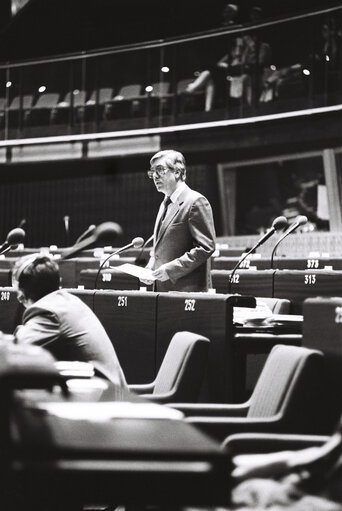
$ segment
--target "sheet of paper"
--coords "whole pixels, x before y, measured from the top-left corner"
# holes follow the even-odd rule
[[[143,268],[129,263],[126,263],[119,266],[113,267],[115,269],[139,278],[141,280],[148,280],[155,281],[156,279],[152,274],[152,270],[147,268]]]

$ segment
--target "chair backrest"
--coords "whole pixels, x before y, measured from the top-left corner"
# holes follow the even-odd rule
[[[56,106],[58,102],[59,97],[59,93],[47,93],[41,95],[33,107],[33,109],[44,108],[52,108]]]
[[[63,103],[68,103],[70,106],[71,102],[71,97],[73,94],[73,105],[74,107],[79,106],[83,106],[85,103],[87,92],[84,90],[75,91],[77,90],[73,91],[69,91],[65,96],[63,100]]]
[[[264,303],[271,309],[271,310],[273,314],[289,314],[290,312],[291,303],[290,300],[283,298],[282,299],[278,298],[263,297],[257,299]]]
[[[156,82],[152,84],[153,89],[151,95],[152,96],[161,97],[168,94],[170,89],[170,82]]]
[[[101,104],[108,102],[112,99],[113,93],[113,88],[105,87],[107,88],[100,88],[97,94],[97,90],[93,90],[89,99],[86,104],[95,104],[98,96],[98,103]]]
[[[23,109],[26,109],[31,108],[33,100],[33,95],[24,95],[22,98],[22,105]],[[16,96],[12,101],[9,107],[9,110],[19,110],[20,108],[20,96]]]
[[[141,95],[141,85],[139,84],[132,84],[128,85],[122,86],[118,93],[119,94],[117,95],[122,97],[122,99],[127,99],[134,98]]]
[[[197,402],[199,393],[203,379],[208,358],[209,347],[210,343],[208,338],[189,332],[184,331],[176,333],[171,340],[157,375],[153,393],[156,394],[162,394],[172,392],[172,398],[181,402]]]
[[[248,417],[270,417],[280,413],[293,413],[294,403],[302,403],[303,407],[294,412],[299,416],[305,413],[306,406],[316,398],[315,393],[318,388],[317,382],[320,386],[323,373],[319,369],[323,369],[323,362],[324,358],[322,353],[318,351],[296,346],[277,345],[272,350],[261,373],[253,393],[251,397]],[[317,402],[320,400],[317,393]],[[286,410],[289,406],[291,410]]]

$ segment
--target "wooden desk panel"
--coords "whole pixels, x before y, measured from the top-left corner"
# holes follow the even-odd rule
[[[94,306],[94,300],[95,290],[89,290],[77,289],[73,288],[71,289],[67,289],[67,291],[73,294],[79,298],[89,307],[93,310]]]
[[[97,282],[97,289],[129,290],[140,290],[140,282],[138,278],[124,273],[116,269],[112,269],[104,268],[98,277]],[[80,285],[83,285],[87,289],[95,289],[95,281],[98,271],[96,270],[81,270],[79,279]]]
[[[170,293],[160,293],[158,297],[158,316],[156,344],[156,357],[157,371],[160,366],[172,337],[177,331],[190,331],[208,337],[211,343],[210,345],[206,387],[203,391],[203,395],[201,399],[216,402],[234,402],[234,380],[235,376],[233,364],[233,305],[255,306],[255,299],[251,297],[244,297],[225,295],[211,295],[203,293]]]
[[[212,269],[221,270],[232,270],[238,262],[239,258],[237,257],[223,257],[219,257],[213,258],[212,263]],[[241,267],[238,269],[249,269],[250,267],[254,267],[257,269],[270,269],[270,258],[260,258],[250,259],[248,258],[241,263]]]
[[[155,351],[156,347],[157,301],[157,293],[147,293],[136,291],[96,291],[95,296],[95,306],[94,311],[99,318],[106,330],[113,344],[125,374],[128,383],[148,383],[154,380],[156,373]]]
[[[7,257],[1,258],[0,256],[0,269],[11,269],[14,265],[18,259],[19,258],[13,257]]]
[[[234,282],[232,282],[230,290],[231,293],[238,293],[244,295],[249,295],[261,297],[272,297],[272,290],[274,270],[238,270],[234,276]],[[232,271],[218,270],[212,270],[211,273],[214,288],[219,293],[229,293],[229,277]]]
[[[8,334],[12,334],[17,326],[21,323],[22,315],[24,311],[24,307],[18,302],[17,297],[17,292],[11,287],[0,287],[0,331]]]
[[[321,350],[333,356],[342,357],[342,297],[320,297],[306,299],[303,304],[303,313],[304,317],[303,332],[303,344],[307,347]]]
[[[10,269],[0,269],[0,286],[3,287],[11,287],[12,283],[12,273]]]
[[[326,270],[321,270],[309,270],[305,271],[295,270],[278,270],[274,277],[274,295],[278,298],[288,298],[292,303],[291,308],[291,312],[295,314],[301,314],[303,309],[303,303],[306,298],[320,296],[342,296],[342,271]]]

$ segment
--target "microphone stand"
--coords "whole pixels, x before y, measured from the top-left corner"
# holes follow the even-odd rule
[[[287,219],[283,216],[278,216],[273,222],[271,227],[258,241],[251,249],[240,258],[230,274],[228,284],[228,292],[231,293],[231,285],[233,281],[233,278],[237,269],[242,262],[261,245],[267,241],[278,229],[283,228],[287,223]]]
[[[96,275],[94,284],[93,305],[93,312],[95,312],[95,295],[97,288],[98,279],[101,271],[108,260],[112,258],[114,256],[134,246],[135,242],[134,241],[118,249],[105,258],[100,265]]]
[[[143,253],[143,251],[150,242],[153,241],[154,235],[152,234],[145,242],[142,246],[140,251],[135,261],[135,265],[140,266],[140,260]]]
[[[272,227],[265,233],[265,234],[248,252],[243,254],[243,256],[239,259],[237,263],[234,267],[229,277],[228,284],[228,293],[231,293],[231,285],[233,281],[233,278],[238,268],[243,261],[251,254],[262,244],[274,234],[276,228]]]
[[[303,216],[298,216],[296,222],[290,226],[280,239],[277,242],[274,247],[272,251],[270,265],[272,270],[273,268],[274,258],[276,251],[277,248],[282,241],[290,234],[297,229],[300,225],[304,225],[307,221],[307,217]],[[275,273],[273,274],[272,283],[272,299],[274,296],[274,283]]]

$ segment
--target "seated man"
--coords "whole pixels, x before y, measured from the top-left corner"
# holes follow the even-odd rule
[[[38,254],[22,257],[13,268],[13,285],[18,289],[18,299],[26,309],[23,315],[23,324],[17,328],[14,334],[17,344],[29,343],[42,346],[52,353],[57,360],[61,360],[91,362],[105,376],[114,383],[121,386],[126,386],[125,378],[112,344],[104,328],[91,309],[78,298],[65,290],[59,289],[60,277],[58,264],[49,257]]]

